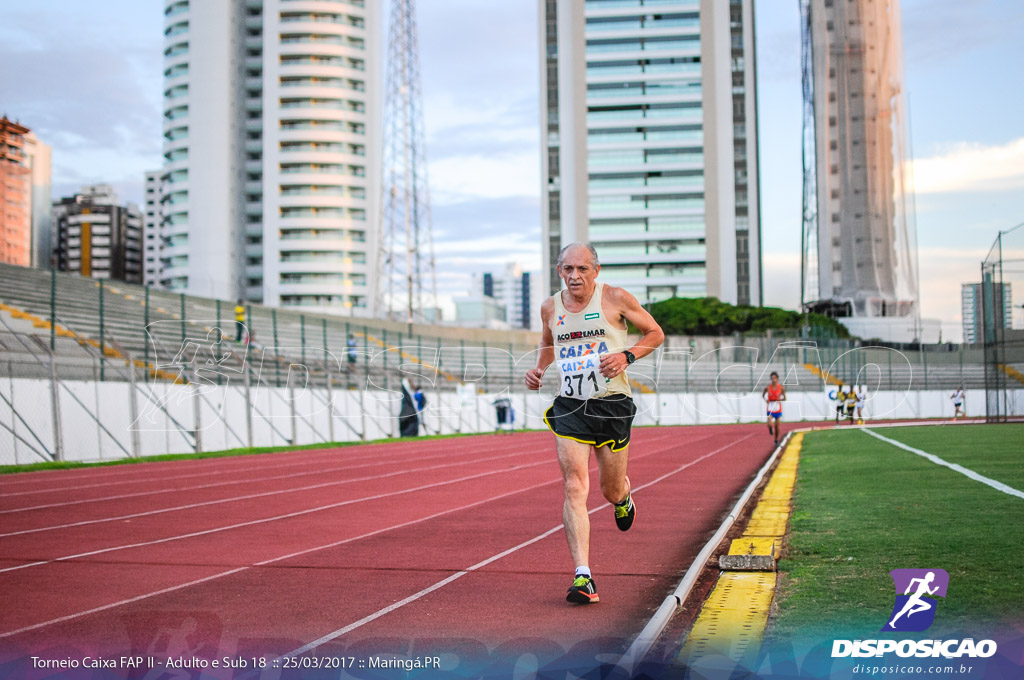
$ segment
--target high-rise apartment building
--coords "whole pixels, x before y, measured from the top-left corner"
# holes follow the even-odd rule
[[[197,0],[165,0],[164,87],[164,164],[162,178],[163,283],[172,289],[229,299],[240,297],[266,304],[358,313],[367,308],[375,263],[375,223],[379,207],[380,3],[373,0],[241,0],[234,2],[201,2]]]
[[[917,315],[918,286],[915,230],[906,186],[902,57],[898,0],[803,0],[805,131],[805,189],[802,300],[807,307],[838,317],[904,317]]]
[[[161,246],[161,170],[145,172],[142,239],[143,283],[148,286],[160,286],[162,277]]]
[[[143,283],[142,256],[143,214],[132,202],[121,206],[112,187],[105,185],[84,186],[80,193],[53,203],[53,220],[56,239],[54,257],[57,269],[99,279],[111,279],[134,283]]]
[[[51,235],[50,230],[51,152],[49,146],[39,141],[28,127],[6,118],[0,118],[0,261],[13,264],[46,268],[50,266]]]
[[[988,286],[994,303],[992,307],[992,316],[989,320],[990,328],[995,327],[1007,329],[1012,328],[1013,313],[1012,288],[1010,283],[997,283],[989,281],[985,283],[968,283],[962,284],[962,309],[963,341],[970,344],[983,342],[984,322],[982,315],[983,306],[982,302],[983,286]]]
[[[762,299],[753,0],[540,0],[543,157],[542,161],[544,289],[553,293],[561,287],[555,268],[559,249],[572,242],[592,242],[601,256],[602,280],[627,288],[643,302],[673,297],[714,296],[731,303],[760,305]]]
[[[513,328],[521,328],[530,329],[534,324],[539,325],[539,308],[544,296],[539,285],[537,273],[525,272],[518,263],[507,263],[503,272],[486,272],[473,274],[470,295],[474,297],[485,296],[495,299],[505,310],[505,321]]]

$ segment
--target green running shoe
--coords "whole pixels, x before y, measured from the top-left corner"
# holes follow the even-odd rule
[[[581,604],[587,604],[599,602],[599,597],[596,591],[595,583],[592,577],[582,576],[577,576],[568,590],[566,601]]]

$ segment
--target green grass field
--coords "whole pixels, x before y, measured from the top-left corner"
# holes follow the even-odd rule
[[[778,612],[770,624],[769,638],[782,639],[827,632],[846,637],[876,637],[891,611],[895,594],[889,571],[895,568],[943,568],[951,575],[947,596],[939,601],[935,622],[926,635],[1007,628],[1008,622],[1024,622],[1024,499],[1006,494],[855,429],[840,429],[806,434],[801,456],[787,553],[779,563]],[[879,434],[922,450],[1018,489],[1024,491],[1024,425],[940,425],[877,429]]]

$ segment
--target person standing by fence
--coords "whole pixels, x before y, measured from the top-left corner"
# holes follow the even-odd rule
[[[239,342],[243,341],[245,325],[245,309],[242,299],[238,299],[234,308],[234,313],[236,328],[236,334],[235,341]]]

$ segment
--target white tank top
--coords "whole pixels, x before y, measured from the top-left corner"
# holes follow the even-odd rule
[[[597,282],[596,287],[587,305],[579,312],[570,312],[565,309],[560,292],[554,296],[554,314],[551,321],[552,336],[554,340],[555,362],[559,369],[559,396],[577,399],[601,398],[613,394],[624,394],[631,397],[631,389],[625,372],[609,380],[600,374],[600,355],[619,352],[629,349],[626,330],[615,326],[606,319],[602,309],[603,283]]]

